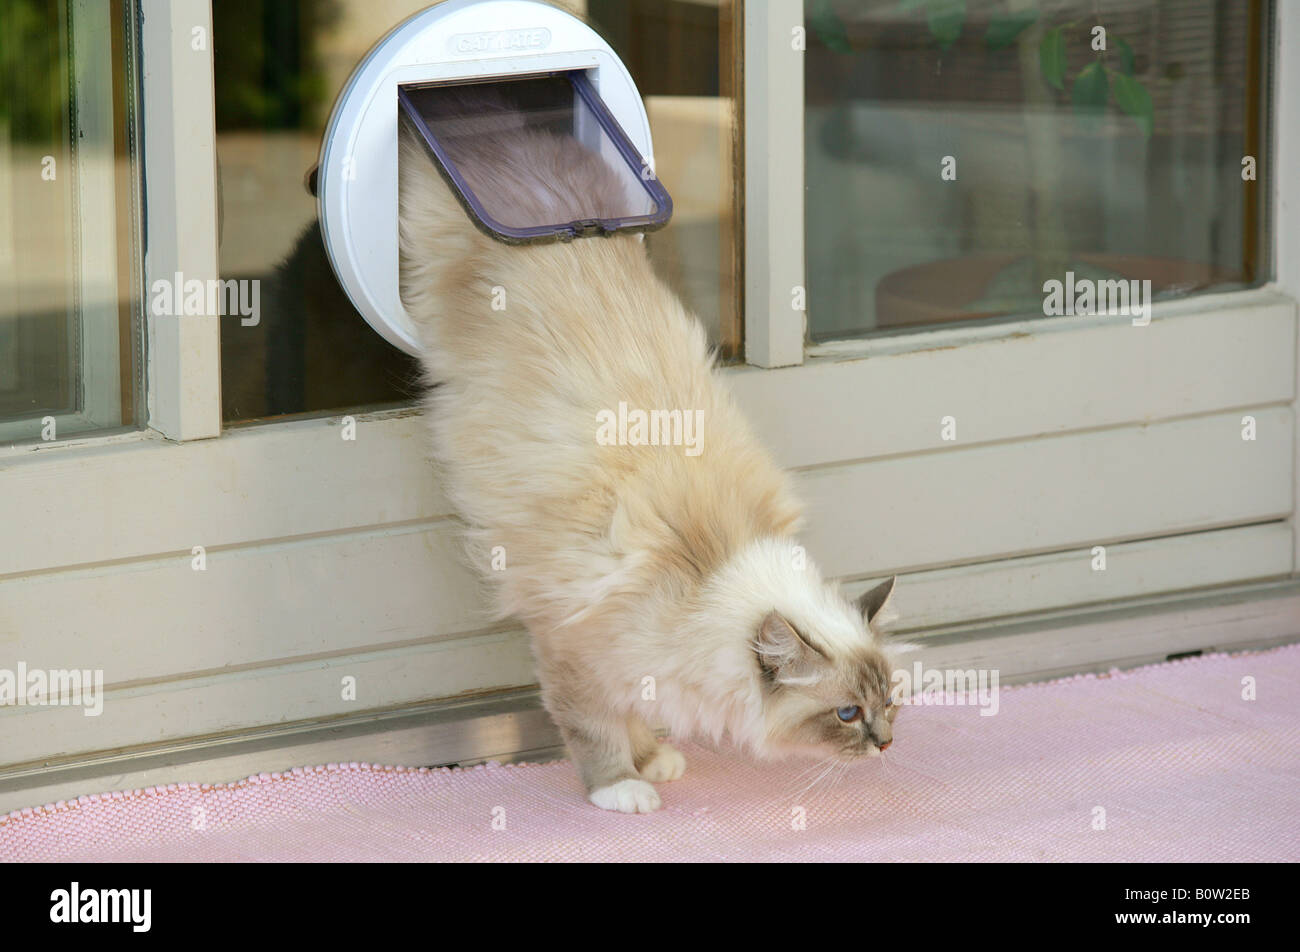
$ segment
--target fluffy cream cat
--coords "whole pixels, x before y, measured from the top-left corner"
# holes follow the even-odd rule
[[[531,633],[544,704],[561,731],[593,804],[622,812],[649,812],[662,804],[653,783],[678,779],[686,766],[681,753],[656,741],[650,725],[666,725],[674,736],[732,740],[758,757],[798,753],[847,758],[878,754],[892,739],[891,668],[876,628],[885,619],[892,578],[852,606],[822,576],[793,539],[801,515],[784,476],[757,442],[716,371],[701,325],[654,275],[642,241],[631,235],[518,247],[496,241],[476,229],[420,145],[404,137],[401,173],[402,298],[422,337],[429,380],[428,416],[445,491],[468,526],[469,556],[492,585],[500,614],[518,616]],[[620,186],[611,171],[569,139],[514,129],[487,102],[476,115],[496,117],[446,139],[475,189],[511,195],[525,221],[564,221],[612,213]],[[693,419],[701,426],[694,454],[672,431],[652,446],[627,426],[626,439],[608,439],[622,404],[624,418],[660,410],[659,422]],[[505,570],[493,572],[491,552],[504,550]]]

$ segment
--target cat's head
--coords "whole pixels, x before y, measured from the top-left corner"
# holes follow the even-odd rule
[[[892,696],[894,666],[880,628],[895,617],[890,602],[896,580],[892,578],[869,590],[855,603],[848,603],[834,587],[814,577],[803,580],[808,590],[765,613],[751,639],[762,686],[764,752],[771,754],[800,754],[849,760],[877,756],[892,743],[898,700]]]

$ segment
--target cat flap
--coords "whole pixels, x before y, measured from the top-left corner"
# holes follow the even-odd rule
[[[495,238],[511,244],[552,241],[611,234],[620,231],[650,231],[667,224],[672,212],[671,198],[581,70],[479,82],[405,84],[398,87],[399,115],[420,141],[477,226]],[[537,161],[538,151],[548,148],[547,138],[557,136],[566,141],[548,145],[563,148],[575,143],[608,170],[592,188],[551,187],[519,170],[516,163]],[[582,162],[566,159],[561,164],[566,173],[583,175]]]

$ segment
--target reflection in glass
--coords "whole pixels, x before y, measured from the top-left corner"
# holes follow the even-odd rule
[[[810,328],[815,341],[941,323],[1043,313],[1045,281],[1150,280],[1157,298],[1256,285],[1268,280],[1263,208],[1265,163],[1256,163],[1266,142],[1266,57],[1271,9],[1264,0],[1125,0],[1101,6],[1081,0],[904,5],[892,0],[805,0],[809,40],[806,61],[807,244]]]
[[[0,7],[0,191],[0,441],[54,440],[92,430],[110,430],[137,423],[142,408],[138,167],[134,161],[137,88],[132,43],[134,4],[126,2],[78,3],[61,0],[6,0]]]
[[[303,180],[316,161],[330,107],[354,67],[385,32],[428,5],[427,0],[224,0],[213,5],[220,218],[220,266],[223,279],[261,279],[261,320],[253,327],[231,320],[222,322],[223,416],[227,424],[297,413],[414,403],[420,387],[417,363],[381,339],[356,313],[335,280],[321,244],[314,199]],[[725,355],[740,350],[733,206],[732,24],[730,0],[566,0],[559,5],[588,20],[623,58],[646,101],[655,143],[656,172],[675,202],[670,225],[646,237],[657,270],[698,314]]]

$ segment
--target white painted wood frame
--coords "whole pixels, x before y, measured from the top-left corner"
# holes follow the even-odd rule
[[[156,281],[172,286],[179,274],[183,281],[218,279],[216,166],[211,7],[209,0],[141,0],[141,44],[147,212],[145,262],[148,426],[170,439],[180,441],[217,437],[221,430],[220,351],[219,315],[155,315],[149,307]]]
[[[749,365],[768,368],[801,364],[805,334],[805,286],[803,204],[804,176],[804,103],[803,0],[765,0],[742,3],[743,41],[743,131],[745,358]]]

